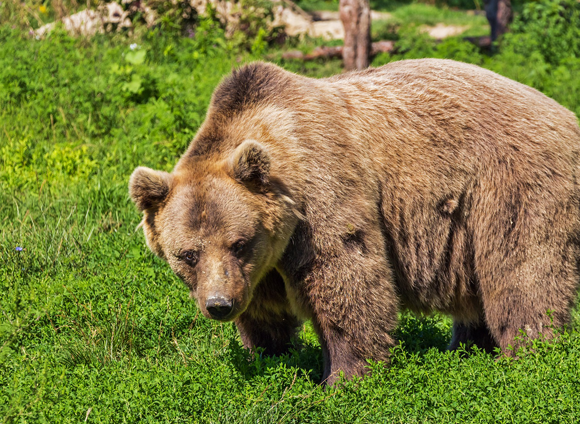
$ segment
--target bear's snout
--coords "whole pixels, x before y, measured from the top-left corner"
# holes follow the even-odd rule
[[[219,320],[223,320],[227,318],[231,313],[233,309],[233,300],[222,297],[209,297],[206,302],[206,309],[213,319]]]

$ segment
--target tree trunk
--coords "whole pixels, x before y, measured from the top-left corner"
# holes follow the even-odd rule
[[[345,34],[343,54],[343,61],[346,70],[366,69],[370,63],[371,44],[370,29],[371,20],[369,0],[340,0],[340,17],[345,30]]]
[[[511,22],[513,18],[513,14],[510,0],[484,0],[486,15],[491,28],[491,39],[493,43],[497,38],[508,31],[508,26]]]

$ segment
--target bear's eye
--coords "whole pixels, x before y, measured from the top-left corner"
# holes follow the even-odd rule
[[[231,249],[235,256],[239,257],[244,254],[246,246],[246,241],[244,240],[239,240],[233,244]]]
[[[184,251],[182,255],[182,259],[190,266],[194,267],[197,263],[199,258],[198,252],[194,251]]]

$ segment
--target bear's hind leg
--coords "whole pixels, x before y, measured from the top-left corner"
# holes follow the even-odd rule
[[[516,352],[506,350],[511,344],[516,350],[522,342],[515,340],[522,329],[530,338],[545,337],[552,337],[552,326],[559,327],[569,322],[571,309],[574,303],[579,279],[576,262],[577,246],[564,240],[550,239],[544,244],[537,244],[538,237],[531,239],[530,245],[511,250],[502,257],[489,263],[494,265],[489,267],[479,266],[480,293],[486,322],[490,332],[504,353],[512,355]]]
[[[559,292],[557,286],[542,287],[539,285],[535,290],[523,290],[516,286],[506,287],[490,295],[484,297],[484,308],[490,332],[504,352],[509,355],[514,355],[519,346],[523,344],[526,340],[516,340],[516,337],[521,336],[520,330],[524,331],[529,338],[546,337],[551,337],[553,332],[552,326],[559,327],[567,323],[570,317],[569,310],[573,299],[568,299]],[[515,350],[508,349],[511,345]]]
[[[448,348],[450,350],[455,350],[459,348],[461,344],[463,344],[468,347],[473,343],[475,345],[479,348],[489,353],[493,353],[495,348],[499,346],[498,345],[486,325],[483,320],[478,323],[466,324],[456,321],[454,321],[452,338]]]
[[[266,355],[279,355],[287,352],[292,340],[296,336],[300,322],[291,311],[286,295],[284,283],[277,271],[271,270],[264,278],[256,288],[251,303],[248,308],[235,322],[240,334],[244,347],[251,349],[258,347],[263,348]]]
[[[568,323],[570,319],[570,312],[576,298],[579,279],[578,265],[580,260],[580,237],[579,196],[574,180],[573,170],[565,157],[546,153],[541,162],[517,162],[523,158],[514,156],[512,163],[499,161],[498,168],[491,169],[478,183],[472,206],[468,226],[472,236],[475,277],[479,284],[478,290],[488,328],[504,353],[512,355],[516,353],[506,349],[511,345],[516,349],[521,342],[514,340],[523,329],[529,337],[550,337],[552,333],[551,325],[558,327]],[[546,163],[546,158],[550,158],[554,162]]]

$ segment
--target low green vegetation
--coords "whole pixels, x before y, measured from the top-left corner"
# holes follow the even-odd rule
[[[482,10],[484,6],[483,0],[430,0],[426,1],[406,0],[370,0],[370,5],[372,10],[390,12],[406,6],[414,6],[419,5],[419,8],[423,6],[432,9],[436,7],[440,9],[467,10]],[[302,8],[309,11],[314,10],[338,10],[339,6],[339,0],[298,0],[294,2]],[[517,7],[527,0],[515,0],[510,2]],[[434,11],[436,14],[441,12]]]
[[[436,423],[462,422],[573,423],[580,417],[580,332],[574,327],[564,331],[552,342],[533,341],[515,360],[475,351],[446,352],[452,326],[448,318],[437,315],[422,317],[402,312],[390,367],[369,362],[372,375],[329,390],[318,385],[322,363],[321,351],[310,324],[306,324],[289,356],[269,357],[244,351],[233,324],[219,324],[203,318],[185,288],[165,264],[150,253],[137,226],[141,218],[127,197],[128,176],[137,165],[170,170],[202,123],[212,91],[223,76],[242,63],[266,57],[278,57],[280,50],[295,46],[269,47],[257,36],[243,50],[225,39],[217,23],[202,19],[194,38],[184,38],[157,28],[137,38],[98,36],[90,40],[72,38],[58,31],[39,41],[5,25],[0,27],[0,295],[0,419],[4,422],[64,422],[361,423]],[[537,88],[580,115],[579,5],[575,0],[548,1],[528,6],[493,56],[456,37],[439,43],[411,29],[397,34],[397,54],[375,57],[374,66],[405,58],[444,57],[478,64]],[[310,62],[276,60],[287,69],[317,78],[341,72],[340,61]],[[576,309],[573,324],[580,319]]]
[[[398,6],[389,10],[390,18],[383,20],[373,21],[372,26],[372,36],[374,40],[390,39],[399,40],[401,32],[418,31],[424,32],[430,27],[438,25],[461,27],[460,33],[462,37],[467,36],[480,36],[489,35],[490,29],[484,14],[480,13],[476,14],[472,11],[468,12],[464,11],[454,10],[447,8],[438,8],[422,3],[412,3]]]
[[[385,10],[393,15],[394,21],[399,24],[412,25],[435,25],[439,23],[450,25],[469,25],[484,26],[488,24],[484,14],[467,13],[463,11],[446,8],[438,8],[422,3],[410,3],[395,8],[391,10]]]
[[[398,30],[402,29],[415,28],[425,26],[434,26],[438,24],[460,26],[465,27],[464,36],[476,36],[489,35],[489,26],[481,5],[477,11],[475,4],[468,10],[460,10],[456,7],[450,7],[449,2],[441,7],[436,7],[431,4],[415,2],[371,1],[372,11],[385,12],[391,16],[387,19],[373,21],[372,35],[375,40],[384,39],[396,39]],[[304,0],[298,3],[304,10],[311,11],[327,10],[332,11],[338,11],[339,1],[315,0]]]

